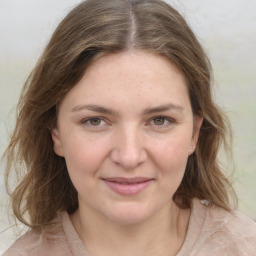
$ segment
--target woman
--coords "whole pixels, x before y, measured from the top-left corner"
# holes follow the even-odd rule
[[[15,129],[6,153],[7,161],[7,176],[14,166],[19,173],[25,164],[26,173],[12,194],[13,211],[17,219],[32,229],[19,239],[14,244],[4,255],[112,255],[256,255],[256,224],[243,215],[233,210],[236,199],[232,186],[221,170],[217,155],[222,144],[228,149],[228,122],[221,110],[213,103],[211,92],[211,67],[206,55],[193,33],[179,13],[162,1],[148,0],[87,0],[70,12],[57,28],[43,54],[26,83],[18,105],[19,113]]]

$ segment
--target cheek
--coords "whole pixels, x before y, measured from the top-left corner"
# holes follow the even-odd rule
[[[78,192],[82,197],[86,198],[86,195],[91,194],[93,190],[94,186],[95,178],[99,174],[98,170],[99,170],[104,160],[106,153],[106,149],[101,143],[101,147],[98,146],[97,143],[91,143],[90,139],[82,139],[81,137],[76,140],[73,136],[73,140],[66,144],[64,149],[65,159],[69,175],[72,182],[74,186]]]
[[[166,177],[170,177],[174,182],[174,180],[179,181],[182,179],[185,169],[187,161],[189,155],[188,151],[191,143],[190,142],[189,136],[184,136],[183,139],[179,139],[178,137],[172,138],[163,142],[154,142],[154,152],[151,151],[152,158],[154,162],[154,164],[158,167],[159,171],[159,175]]]
[[[183,135],[185,136],[180,136],[183,138],[182,139],[178,137],[173,136],[172,138],[167,139],[164,141],[157,141],[154,143],[154,147],[150,147],[155,150],[154,151],[155,158],[158,159],[163,162],[169,162],[175,164],[177,163],[186,161],[189,155],[189,150],[191,146],[191,140],[189,136]]]
[[[68,170],[71,176],[77,176],[84,175],[82,176],[94,175],[101,165],[106,155],[108,150],[105,143],[103,141],[97,142],[97,140],[93,140],[89,138],[76,135],[78,136],[70,136],[71,139],[64,144],[64,154]]]

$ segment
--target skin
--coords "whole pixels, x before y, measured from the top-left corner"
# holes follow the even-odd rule
[[[195,149],[202,118],[193,116],[185,79],[181,71],[165,57],[156,54],[145,52],[127,52],[116,54],[110,54],[99,58],[87,69],[83,77],[67,94],[60,104],[58,114],[57,127],[53,130],[52,135],[55,153],[65,158],[70,177],[78,192],[79,208],[71,217],[72,223],[91,255],[176,255],[184,241],[189,220],[189,209],[183,210],[179,209],[173,201],[172,197],[179,186],[183,177],[188,157]],[[148,186],[138,193],[125,195],[118,193],[109,187],[105,180],[112,177],[130,178],[142,177],[150,180]]]

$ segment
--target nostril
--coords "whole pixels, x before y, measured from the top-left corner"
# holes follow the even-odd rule
[[[139,149],[135,151],[131,152],[116,149],[111,152],[110,157],[112,162],[118,165],[120,165],[127,169],[131,169],[143,164],[146,161],[147,157],[146,153],[143,149]]]
[[[127,125],[122,126],[117,132],[113,138],[113,145],[110,156],[112,162],[116,164],[121,166],[126,169],[132,169],[142,164],[147,159],[147,155],[144,146],[143,136],[138,129],[137,125],[131,124],[133,125]]]

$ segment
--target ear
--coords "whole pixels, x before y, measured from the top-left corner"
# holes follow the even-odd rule
[[[203,117],[201,116],[196,115],[194,118],[194,124],[193,135],[191,141],[191,146],[189,150],[189,155],[191,154],[195,151],[199,135],[201,126],[203,121]]]
[[[63,150],[62,142],[61,141],[58,128],[54,128],[51,133],[52,134],[53,146],[54,152],[59,156],[64,157]]]

